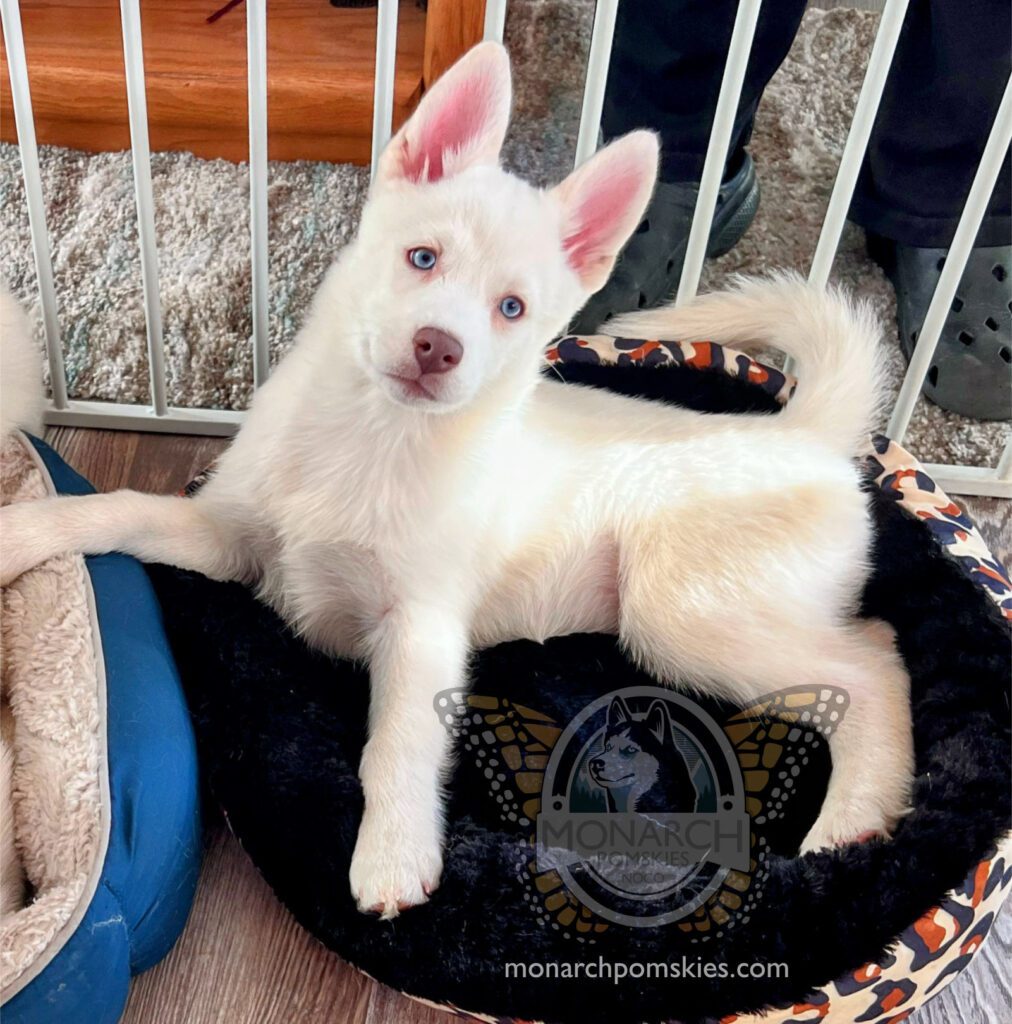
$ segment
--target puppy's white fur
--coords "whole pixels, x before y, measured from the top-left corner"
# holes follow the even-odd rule
[[[465,684],[469,650],[516,637],[539,639],[579,631],[610,631],[660,679],[685,682],[743,702],[782,686],[834,684],[848,689],[853,707],[832,742],[833,778],[823,809],[803,847],[810,850],[890,828],[904,808],[912,765],[906,674],[887,634],[852,617],[867,568],[870,522],[852,459],[871,424],[877,391],[876,333],[865,311],[785,276],[617,324],[624,335],[771,344],[800,358],[798,397],[778,416],[703,415],[540,378],[543,347],[605,278],[646,205],[655,176],[656,140],[638,132],[609,146],[552,192],[537,191],[498,168],[497,156],[508,117],[509,75],[504,51],[488,43],[473,50],[437,84],[387,150],[356,240],[328,273],[292,353],[256,397],[248,419],[209,483],[193,500],[120,493],[5,509],[2,572],[8,578],[56,552],[122,550],[222,578],[247,580],[316,646],[369,661],[372,685],[369,737],[360,766],[366,806],[349,878],[360,907],[390,914],[423,900],[439,881],[443,824],[441,786],[447,737],[431,706],[437,691]],[[435,326],[460,338],[465,355],[452,372],[420,378],[425,394],[403,382],[417,374],[411,339],[421,326]],[[419,272],[405,256],[420,245],[438,254],[435,268]],[[498,309],[507,295],[520,296],[527,312],[511,322]]]
[[[0,282],[0,439],[5,438],[15,426],[37,433],[41,430],[43,404],[41,358],[39,350],[33,341],[27,318],[19,305],[4,285]]]

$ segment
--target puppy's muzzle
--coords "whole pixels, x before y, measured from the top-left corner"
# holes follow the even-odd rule
[[[458,365],[463,357],[463,346],[457,338],[442,329],[431,326],[424,326],[416,332],[413,339],[414,353],[422,375],[447,373]]]

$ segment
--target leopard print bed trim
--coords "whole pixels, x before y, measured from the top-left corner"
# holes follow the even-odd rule
[[[720,1024],[806,1024],[814,1021],[835,1024],[852,1021],[870,1024],[898,1024],[945,987],[967,966],[982,944],[1012,884],[1012,840],[1007,836],[994,853],[971,870],[964,882],[903,932],[892,951],[874,963],[866,964],[818,990],[791,1007],[761,1015],[728,1016]]]
[[[814,991],[797,1004],[758,1015],[730,1015],[718,1024],[838,1024],[859,1021],[863,1024],[898,1024],[954,980],[978,951],[1012,885],[1012,836],[1006,836],[990,855],[973,868],[962,883],[903,932],[893,949],[876,962],[867,964]],[[1012,584],[1004,567],[994,558],[971,520],[931,479],[916,460],[899,445],[880,435],[872,439],[867,463],[877,486],[900,504],[904,511],[923,521],[946,553],[994,600],[1002,615],[1012,622]],[[624,339],[600,336],[566,337],[545,352],[548,364],[570,361],[620,364],[659,365],[671,362],[724,373],[756,383],[785,403],[793,393],[797,380],[738,351],[707,343],[683,343]],[[444,1005],[439,1007],[457,1018],[497,1024],[525,1024],[512,1018],[497,1018]]]
[[[546,350],[545,357],[549,364],[564,362],[631,364],[653,366],[671,363],[709,370],[721,370],[729,375],[758,385],[783,403],[793,394],[797,379],[772,367],[761,364],[744,353],[709,342],[680,342],[618,338],[602,335],[564,337]]]
[[[918,462],[898,444],[879,434],[871,440],[874,453],[867,458],[876,484],[885,494],[901,503],[904,510],[925,523],[938,543],[995,602],[1004,618],[1012,623],[1012,585],[1008,572],[991,554],[974,524],[963,510],[946,495],[924,471]]]

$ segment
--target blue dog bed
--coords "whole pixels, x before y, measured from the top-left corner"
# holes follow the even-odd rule
[[[82,600],[88,602],[98,698],[97,778],[87,785],[98,792],[99,822],[89,833],[93,841],[91,868],[75,905],[62,907],[55,917],[64,918],[43,948],[5,980],[0,1014],[5,1024],[101,1024],[118,1020],[125,1005],[131,976],[148,969],[168,952],[186,921],[194,893],[200,857],[200,827],[195,742],[176,670],[163,630],[160,610],[144,570],[131,557],[111,555],[86,558]],[[7,441],[4,459],[29,459],[48,493],[86,494],[93,488],[42,441],[16,436]],[[28,866],[29,883],[34,886],[26,906],[4,921],[5,952],[23,961],[26,930],[17,928],[18,915],[40,913],[59,879],[34,877]],[[20,848],[33,841],[16,828]],[[15,788],[25,785],[25,776],[15,776]],[[19,801],[14,802],[17,827]]]

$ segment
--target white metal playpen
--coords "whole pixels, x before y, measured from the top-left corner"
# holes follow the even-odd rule
[[[206,434],[230,434],[241,423],[242,412],[174,407],[167,405],[139,0],[120,0],[152,399],[149,406],[68,399],[26,61],[18,0],[0,0],[13,100],[45,332],[52,393],[46,417],[51,424]],[[1012,136],[1012,80],[1010,76],[886,431],[894,440],[902,441]],[[255,387],[268,377],[267,85],[266,0],[246,0],[248,84],[252,284],[252,344]],[[740,0],[713,122],[676,301],[691,299],[697,290],[737,106],[762,0]],[[810,279],[821,287],[827,283],[909,0],[887,0],[810,270]],[[619,0],[597,0],[576,151],[578,165],[596,148],[617,9]],[[372,168],[392,132],[398,0],[378,0],[372,146]],[[926,468],[942,487],[957,493],[1012,497],[1012,439],[991,468],[933,464]],[[508,0],[486,0],[484,37],[502,41]]]

